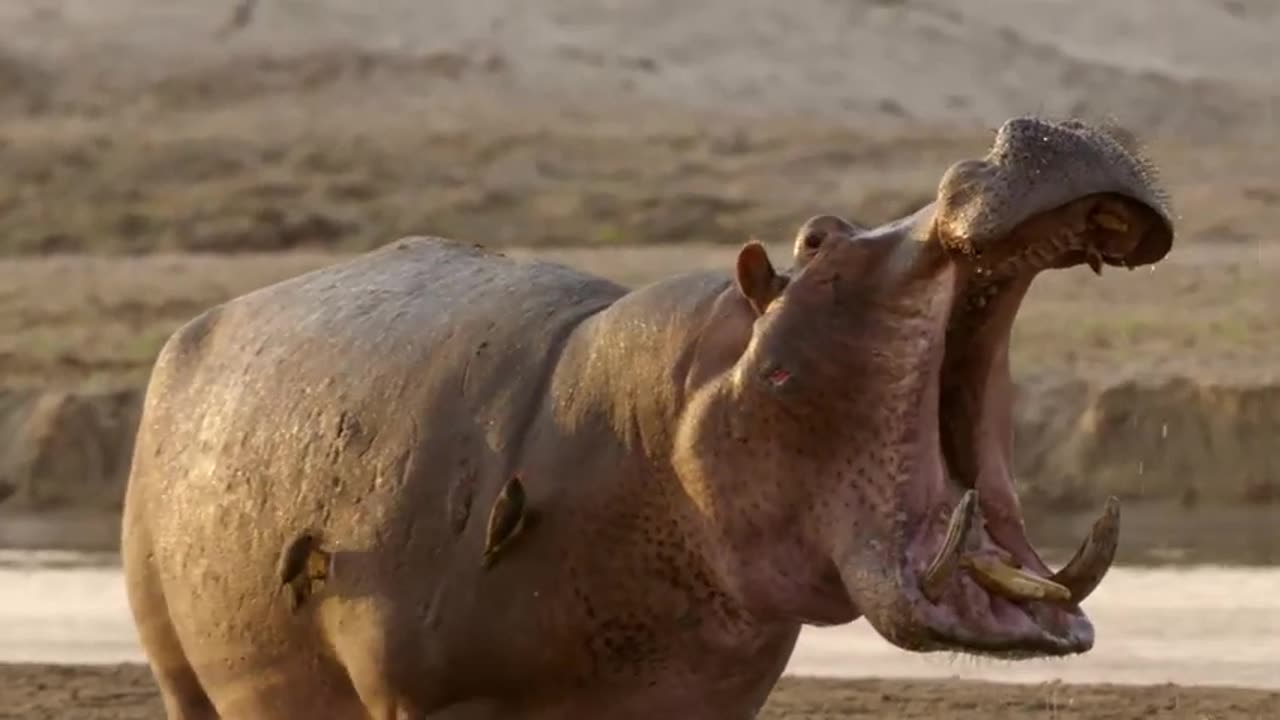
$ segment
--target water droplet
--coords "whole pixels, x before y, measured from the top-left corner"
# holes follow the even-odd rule
[[[1144,461],[1140,460],[1139,459],[1138,466],[1138,474],[1140,475],[1144,474]]]
[[[1163,439],[1167,438],[1168,432],[1168,424],[1163,422],[1161,429],[1161,438]]]

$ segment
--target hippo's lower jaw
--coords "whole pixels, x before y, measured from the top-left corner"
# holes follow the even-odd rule
[[[918,651],[962,651],[1013,659],[1049,655],[1063,655],[1087,652],[1094,643],[1093,627],[1078,605],[1101,581],[1114,557],[1119,526],[1119,505],[1113,498],[1072,561],[1059,572],[1050,575],[1033,551],[1029,563],[1022,562],[1017,555],[992,540],[991,523],[983,523],[977,492],[969,489],[953,511],[940,547],[919,578],[918,593],[914,587],[904,593],[903,615],[912,619],[905,624],[910,632],[889,638],[901,646]]]

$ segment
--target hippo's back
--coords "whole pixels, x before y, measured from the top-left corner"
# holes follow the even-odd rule
[[[470,513],[470,497],[487,497],[519,458],[521,440],[533,420],[558,354],[572,329],[626,292],[621,286],[553,264],[516,261],[478,248],[437,239],[412,239],[242,296],[209,311],[174,333],[156,362],[140,426],[127,494],[122,542],[131,600],[141,628],[153,612],[166,614],[178,642],[208,690],[299,656],[329,652],[289,612],[273,569],[283,546],[304,529],[316,532],[331,546],[351,551],[344,579],[350,599],[326,605],[324,613],[370,612],[360,595],[377,596],[405,558],[422,558],[420,595],[430,594],[431,562],[447,563],[452,545],[480,542],[482,512]],[[166,651],[143,631],[151,658]],[[280,658],[262,657],[262,647],[279,647]]]

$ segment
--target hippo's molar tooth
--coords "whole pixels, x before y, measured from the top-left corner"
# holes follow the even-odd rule
[[[922,578],[921,587],[923,593],[930,602],[937,602],[948,580],[953,573],[960,559],[960,554],[973,523],[977,505],[977,492],[971,489],[966,491],[953,511],[949,521],[944,541],[937,555],[931,563]]]
[[[970,569],[975,579],[992,593],[1013,600],[1049,600],[1065,602],[1072,600],[1072,594],[1069,589],[1058,583],[1020,569],[1015,568],[996,558],[988,556],[965,556],[963,560],[964,565]]]
[[[1089,534],[1068,564],[1052,576],[1051,580],[1070,590],[1072,602],[1078,604],[1088,597],[1101,582],[1113,562],[1118,543],[1119,529],[1119,500],[1110,496],[1102,514],[1092,527]]]
[[[1101,211],[1094,214],[1091,219],[1095,224],[1104,229],[1119,232],[1126,232],[1129,228],[1128,223],[1122,218],[1112,213],[1104,211]]]

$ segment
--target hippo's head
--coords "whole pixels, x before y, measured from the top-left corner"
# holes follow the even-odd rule
[[[776,274],[760,244],[748,244],[737,258],[737,311],[749,317],[749,339],[743,330],[731,365],[697,387],[681,424],[676,449],[677,472],[715,539],[712,563],[733,592],[759,613],[817,624],[844,622],[861,613],[890,642],[913,651],[952,650],[1017,657],[1085,652],[1093,645],[1093,628],[1078,605],[1098,584],[1114,557],[1119,512],[1112,501],[1075,558],[1056,574],[1046,567],[1028,541],[1012,477],[1012,389],[1008,353],[1012,322],[1032,279],[1041,270],[1079,265],[1135,266],[1157,262],[1170,250],[1173,234],[1170,214],[1152,171],[1122,131],[1021,117],[1002,126],[986,159],[956,163],[942,178],[936,201],[908,217],[874,229],[857,228],[834,216],[815,217],[798,232],[792,273]]]

